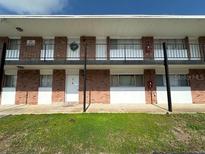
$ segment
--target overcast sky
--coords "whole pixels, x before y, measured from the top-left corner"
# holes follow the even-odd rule
[[[0,14],[31,14],[35,15],[40,14],[47,15],[54,14],[59,15],[57,14],[71,15],[78,14],[85,15],[119,14],[154,14],[158,15],[162,14],[177,15],[185,15],[183,14],[192,15],[205,15],[205,0],[0,0]]]

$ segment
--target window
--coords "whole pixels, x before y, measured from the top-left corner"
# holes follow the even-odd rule
[[[143,82],[143,75],[112,75],[111,78],[111,86],[114,87],[142,87],[144,85]]]
[[[157,75],[156,78],[156,85],[159,86],[165,86],[164,81],[163,75]]]
[[[9,41],[8,50],[19,50],[20,48],[20,39],[10,39]]]
[[[141,45],[141,41],[138,39],[112,39],[110,40],[111,44],[111,47],[109,48],[114,49],[123,49],[121,50],[126,49],[142,49]]]
[[[43,41],[43,49],[46,50],[54,50],[54,40],[52,39],[46,39],[44,40]]]
[[[5,75],[4,78],[4,82],[3,83],[4,87],[15,87],[16,85],[16,76],[14,75]]]
[[[170,75],[170,85],[173,87],[178,87],[182,86],[181,87],[185,86],[189,86],[188,77],[187,75]],[[166,86],[166,81],[165,76],[161,75],[157,75],[156,78],[156,82],[157,86]]]
[[[40,78],[40,87],[51,87],[52,85],[52,75],[41,75]]]
[[[155,43],[155,47],[153,48],[158,49],[163,49],[163,45],[161,45],[165,42],[167,44],[167,48],[171,50],[176,49],[174,50],[178,49],[179,50],[188,48],[186,46],[185,40],[183,39],[159,39],[154,41]]]

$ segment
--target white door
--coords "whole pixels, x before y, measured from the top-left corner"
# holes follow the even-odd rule
[[[67,75],[66,84],[66,101],[69,102],[78,102],[79,100],[79,75]]]

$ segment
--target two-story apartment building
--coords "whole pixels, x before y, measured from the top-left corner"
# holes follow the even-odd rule
[[[205,103],[205,16],[0,16],[0,36],[1,50],[3,42],[7,44],[6,59],[4,70],[4,79],[1,100],[1,105],[21,104],[46,104],[69,103],[83,103],[84,91],[86,89],[86,103],[93,103],[120,104],[134,104],[167,103],[163,48],[161,43],[166,42],[169,67],[172,103],[175,104],[180,103],[184,104],[201,103]],[[84,76],[86,72],[86,83]]]

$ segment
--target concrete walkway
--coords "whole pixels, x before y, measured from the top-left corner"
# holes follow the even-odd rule
[[[64,105],[60,104],[62,105],[22,105],[4,106],[0,106],[0,117],[6,116],[9,115],[32,114],[46,114],[63,113],[67,113],[71,114],[76,113],[82,113],[82,109],[83,105],[82,104],[70,105]],[[143,105],[121,105],[101,104],[90,104],[92,105],[88,106],[87,113],[148,113],[159,114],[163,114],[167,113],[167,106],[166,104],[160,105],[147,105],[149,104]],[[173,113],[193,113],[200,112],[205,113],[205,104],[179,104],[177,105],[173,105]]]

